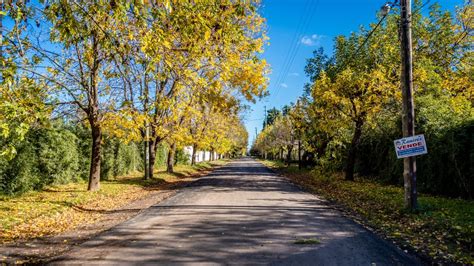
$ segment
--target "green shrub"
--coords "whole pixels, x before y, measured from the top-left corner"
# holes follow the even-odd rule
[[[75,181],[79,178],[79,153],[77,149],[77,138],[73,133],[66,129],[60,127],[56,129],[50,129],[44,128],[31,130],[27,135],[25,139],[17,148],[17,155],[10,161],[3,161],[0,176],[0,187],[2,192],[9,194],[21,193],[35,189],[40,189],[47,185],[65,183]]]
[[[113,178],[130,173],[139,169],[142,163],[140,152],[138,146],[134,143],[125,144],[116,139],[110,138],[104,138],[102,150],[101,173],[101,178],[105,180]]]
[[[184,151],[184,149],[177,149],[176,152],[175,160],[175,164],[182,164],[189,165],[190,163],[189,157]]]
[[[474,120],[456,127],[450,128],[443,135],[427,134],[425,135],[428,146],[428,155],[420,156],[417,160],[418,174],[418,184],[419,190],[435,194],[473,199],[474,189]]]
[[[80,167],[79,172],[80,177],[84,180],[88,179],[90,167],[91,151],[92,147],[91,138],[91,134],[90,129],[82,125],[69,126],[69,130],[73,132],[76,136],[78,140],[77,141],[77,146],[79,154],[78,158]]]
[[[450,127],[439,128],[438,130],[431,129],[427,131],[422,122],[419,123],[420,133],[424,133],[428,148],[428,154],[417,157],[417,182],[418,190],[422,192],[453,197],[460,197],[469,199],[473,199],[474,185],[474,120],[470,120],[458,125],[453,125]],[[403,159],[396,159],[393,143],[394,139],[400,138],[399,134],[379,132],[369,132],[364,135],[359,147],[357,166],[356,171],[362,176],[371,176],[382,182],[394,184],[398,185],[403,184]],[[395,127],[389,132],[397,132]]]
[[[38,169],[43,180],[42,184],[40,188],[44,185],[55,184],[62,184],[79,180],[79,158],[80,154],[77,145],[77,138],[73,133],[68,130],[59,128],[61,129],[41,130],[38,135],[37,143]]]
[[[166,144],[160,143],[157,148],[156,155],[155,163],[155,167],[158,167],[166,165],[168,152],[168,148]]]
[[[48,185],[69,183],[88,178],[90,165],[90,155],[91,149],[89,128],[81,126],[65,125],[61,123],[56,123],[50,128],[42,128],[30,130],[24,140],[16,146],[17,154],[11,161],[0,157],[0,192],[7,194],[18,194],[33,190],[39,190]],[[133,143],[125,144],[115,139],[105,137],[103,143],[101,169],[101,178],[108,179],[127,174],[142,168],[142,158],[138,144]]]
[[[37,187],[41,180],[37,172],[37,157],[34,148],[28,140],[31,132],[27,136],[27,140],[18,145],[16,150],[17,154],[12,160],[4,163],[5,167],[2,167],[1,180],[0,180],[2,192],[8,194],[19,194],[33,189]]]

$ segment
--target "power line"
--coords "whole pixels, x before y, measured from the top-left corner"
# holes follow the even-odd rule
[[[258,118],[256,119],[244,120],[248,122],[256,121],[260,121],[266,119],[264,118]]]
[[[278,82],[278,85],[286,80],[286,75],[287,77],[288,72],[292,65],[301,45],[301,39],[303,35],[302,33],[306,32],[310,23],[311,22],[315,12],[317,6],[319,2],[319,0],[317,0],[312,7],[309,8],[309,15],[303,25],[302,32],[297,38],[296,41],[297,44],[295,49],[292,54],[288,63],[285,67],[283,74]],[[279,86],[276,93],[275,92],[275,97],[277,97],[281,87]]]
[[[292,42],[289,49],[286,54],[285,59],[283,63],[278,76],[277,77],[276,82],[273,86],[274,90],[276,89],[276,93],[270,97],[277,95],[280,89],[280,84],[286,75],[287,70],[288,71],[289,67],[292,63],[293,59],[297,52],[299,48],[301,36],[307,26],[308,22],[312,16],[312,12],[315,2],[313,1],[308,1],[305,7],[305,12],[298,24],[292,39]],[[268,103],[268,98],[267,101]]]
[[[289,58],[296,46],[297,45],[298,37],[300,34],[301,29],[306,18],[309,14],[309,8],[307,8],[311,5],[311,1],[307,1],[309,2],[306,2],[305,11],[304,15],[303,15],[298,23],[297,27],[292,38],[292,42],[291,43],[290,48],[287,52],[283,63],[281,66],[278,76],[277,75],[276,83],[273,84],[273,88],[276,89],[280,86],[279,81],[280,80],[285,68],[289,61]],[[268,98],[267,101],[268,103]]]
[[[422,10],[425,6],[429,4],[431,0],[427,0],[424,4],[415,10],[412,15],[413,17],[413,14],[417,13]]]
[[[353,55],[349,59],[349,61],[355,58],[359,53],[368,41],[373,34],[383,22],[390,12],[391,8],[392,8],[396,5],[397,5],[398,0],[395,1],[390,3],[389,8],[387,11],[378,22],[376,25],[369,33],[366,37],[362,44],[361,44]],[[426,6],[430,3],[431,0],[427,0],[425,3],[414,11],[411,16],[412,16],[420,11]]]
[[[289,63],[287,64],[282,76],[278,83],[278,84],[283,83],[286,79],[287,74],[291,67],[301,46],[301,42],[300,38],[302,38],[302,34],[299,35],[297,39],[297,44],[296,48],[291,56]],[[310,10],[310,15],[305,22],[304,26],[303,27],[303,32],[306,32],[315,13],[319,0],[317,0],[314,4],[309,10]],[[276,93],[275,92],[275,97],[277,97],[281,87],[279,86]]]
[[[359,47],[355,53],[353,57],[356,57],[361,50],[365,45],[372,35],[377,29],[381,24],[386,17],[387,17],[388,13],[388,11],[379,21],[376,25],[369,33],[366,37],[362,44]]]

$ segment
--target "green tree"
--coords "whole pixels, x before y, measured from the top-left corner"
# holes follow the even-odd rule
[[[0,159],[6,158],[10,160],[14,158],[17,153],[16,148],[24,139],[28,132],[31,128],[39,125],[47,119],[51,110],[45,104],[47,97],[47,87],[45,83],[34,79],[23,70],[33,67],[39,63],[40,58],[30,53],[30,42],[28,34],[25,33],[27,26],[33,15],[32,9],[23,1],[2,1],[0,4],[0,137]],[[13,22],[9,25],[2,24],[5,18]]]
[[[121,44],[114,38],[119,24],[124,23],[128,17],[127,11],[131,5],[126,1],[98,1],[94,2],[84,1],[74,1],[70,3],[62,0],[50,1],[44,13],[48,21],[52,25],[51,32],[51,42],[58,44],[63,50],[61,54],[50,51],[42,51],[42,55],[47,59],[50,65],[48,69],[51,75],[49,79],[54,82],[54,86],[61,104],[65,104],[80,111],[90,127],[92,144],[88,190],[94,191],[100,188],[101,145],[104,131],[103,122],[106,113],[117,109],[120,105],[114,97],[113,88],[106,82],[110,79],[108,75],[112,55],[116,52],[115,48]]]

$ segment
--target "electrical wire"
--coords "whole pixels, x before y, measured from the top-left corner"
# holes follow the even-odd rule
[[[280,69],[279,73],[276,80],[277,82],[273,84],[273,88],[275,91],[275,87],[277,90],[280,85],[279,80],[281,80],[281,75],[282,77],[285,68],[289,61],[290,56],[293,52],[297,44],[297,40],[301,30],[303,24],[309,14],[309,8],[307,8],[311,6],[311,1],[308,1],[305,6],[305,12],[298,23],[291,42],[290,48],[287,52],[281,68]],[[267,102],[270,100],[268,99],[265,101]],[[274,95],[270,96],[271,97]]]
[[[297,46],[294,52],[291,57],[291,58],[284,71],[281,80],[277,83],[279,84],[284,83],[285,80],[292,65],[301,46],[301,39],[304,35],[300,35],[297,40]],[[303,29],[303,33],[306,32],[314,15],[319,2],[319,0],[317,0],[314,5],[310,12],[310,16],[309,17],[306,21],[305,25]],[[281,88],[281,86],[279,86],[277,91],[275,95],[276,98]]]
[[[398,1],[393,1],[395,2],[390,3],[390,10],[380,19],[376,25],[369,33],[366,37],[362,44],[359,47],[353,55],[353,56],[350,57],[349,61],[350,61],[358,56],[359,53],[368,41],[373,34],[383,22],[390,12],[391,8],[396,5]],[[423,8],[429,4],[431,0],[427,0],[424,4],[415,10],[412,14],[412,16],[417,13],[420,12]]]
[[[289,68],[290,68],[299,49],[302,33],[305,31],[314,14],[314,10],[316,5],[314,1],[308,1],[305,7],[305,13],[301,18],[296,29],[292,39],[292,42],[289,49],[286,54],[284,62],[277,77],[276,81],[273,85],[273,91],[277,92],[273,94],[269,98],[273,98],[277,96],[281,88],[281,84],[286,77]],[[268,99],[265,101],[267,102],[270,100]]]

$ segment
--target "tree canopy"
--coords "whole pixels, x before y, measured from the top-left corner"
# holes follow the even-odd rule
[[[244,101],[252,101],[266,94],[268,65],[259,56],[266,41],[264,20],[259,13],[260,1],[174,1],[170,0],[137,2],[123,1],[73,1],[55,0],[36,4],[20,1],[13,1],[1,7],[0,19],[6,27],[2,27],[0,48],[1,78],[0,104],[1,154],[6,158],[14,158],[16,143],[22,141],[29,128],[46,126],[49,120],[61,119],[70,123],[83,123],[90,131],[91,151],[89,190],[99,190],[101,158],[103,154],[102,146],[105,134],[125,142],[144,142],[149,156],[149,169],[144,170],[152,175],[158,145],[166,143],[171,147],[192,145],[226,154],[241,154],[246,144],[247,135],[239,117]]]

